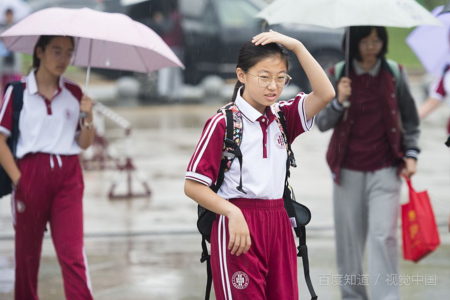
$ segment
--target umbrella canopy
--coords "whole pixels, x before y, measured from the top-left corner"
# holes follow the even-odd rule
[[[8,9],[10,9],[13,13],[13,22],[15,23],[21,20],[27,16],[31,11],[30,7],[27,3],[22,0],[1,0],[0,3],[0,24],[4,25],[5,23],[5,14]]]
[[[410,27],[427,24],[428,25],[442,25],[427,10],[413,0],[320,0],[277,0],[272,3],[255,16],[264,19],[270,24],[291,23],[314,25],[331,28],[336,28],[352,26],[378,26],[401,27]]]
[[[76,66],[115,69],[142,72],[149,72],[166,67],[184,67],[178,58],[162,39],[152,30],[146,26],[133,20],[127,16],[122,14],[101,12],[86,8],[79,9],[49,8],[34,13],[4,32],[1,37],[5,45],[9,50],[32,54],[39,36],[44,35],[71,36],[75,38],[75,45],[74,58],[72,64]]]
[[[450,14],[448,13],[440,14],[444,8],[441,6],[436,8],[431,12],[445,25],[440,27],[432,26],[420,26],[410,33],[406,40],[407,44],[409,45],[423,65],[428,73],[436,75],[442,73],[444,66],[450,63],[450,41],[449,37],[450,23]]]

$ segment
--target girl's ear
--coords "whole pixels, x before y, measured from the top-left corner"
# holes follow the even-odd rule
[[[41,60],[43,55],[43,53],[42,48],[38,46],[37,48],[36,46],[36,55],[39,60]]]
[[[237,78],[242,84],[245,84],[246,82],[246,78],[245,73],[241,68],[237,68],[236,70]]]

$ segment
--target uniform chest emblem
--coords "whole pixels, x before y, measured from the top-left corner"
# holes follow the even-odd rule
[[[245,272],[239,271],[235,273],[234,274],[232,277],[232,282],[233,286],[237,289],[244,289],[248,286],[249,282],[249,280],[248,276]]]
[[[66,109],[65,108],[64,115],[66,119],[66,120],[70,120],[71,119],[73,115],[71,111],[72,110]]]
[[[285,147],[285,142],[283,136],[281,132],[279,132],[275,135],[274,139],[276,147],[280,149],[284,149]]]

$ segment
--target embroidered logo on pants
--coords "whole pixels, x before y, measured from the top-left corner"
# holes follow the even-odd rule
[[[244,289],[248,286],[249,282],[249,280],[248,276],[245,272],[239,271],[235,273],[234,274],[232,277],[232,282],[233,286],[237,289]]]
[[[22,213],[25,211],[26,207],[26,205],[21,201],[17,201],[16,205],[17,211],[17,212]]]

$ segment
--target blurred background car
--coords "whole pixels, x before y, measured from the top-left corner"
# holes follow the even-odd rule
[[[330,29],[314,26],[287,24],[268,26],[265,21],[254,17],[260,11],[268,5],[268,1],[264,0],[27,0],[33,11],[50,7],[80,8],[86,7],[107,12],[116,12],[128,15],[133,19],[150,27],[164,38],[163,30],[172,25],[155,22],[161,14],[168,18],[173,7],[177,7],[180,18],[181,35],[180,40],[182,46],[180,51],[175,51],[186,67],[183,73],[183,85],[196,86],[200,84],[207,85],[205,78],[215,77],[230,83],[234,82],[237,58],[240,47],[258,33],[271,29],[295,38],[303,43],[325,70],[344,58],[341,46],[344,29]],[[110,79],[118,79],[122,77],[132,77],[139,81],[141,99],[158,98],[158,72],[147,74],[134,73],[125,71],[101,69],[93,69],[93,72],[103,75]],[[310,92],[310,87],[308,81],[294,54],[290,52],[291,67],[288,72],[293,78],[292,84],[299,86],[304,92]]]
[[[185,65],[184,76],[184,84],[198,85],[205,77],[213,75],[226,80],[235,79],[235,70],[239,49],[244,43],[263,30],[271,29],[301,40],[325,70],[343,58],[343,53],[341,48],[343,29],[334,30],[315,26],[284,24],[272,26],[265,26],[264,20],[253,18],[257,13],[267,5],[267,1],[257,0],[108,0],[103,1],[104,10],[108,12],[121,12],[157,31],[153,21],[155,14],[164,11],[169,2],[175,2],[181,16],[181,22],[183,49],[182,60]],[[294,54],[290,53],[292,63],[289,73],[293,78],[293,83],[308,92],[310,88],[307,79]],[[112,78],[131,74],[123,72],[114,72],[103,70],[97,71]]]
[[[103,0],[25,0],[30,6],[33,12],[35,11],[51,7],[77,8],[87,7],[93,9],[99,10],[103,10]]]

